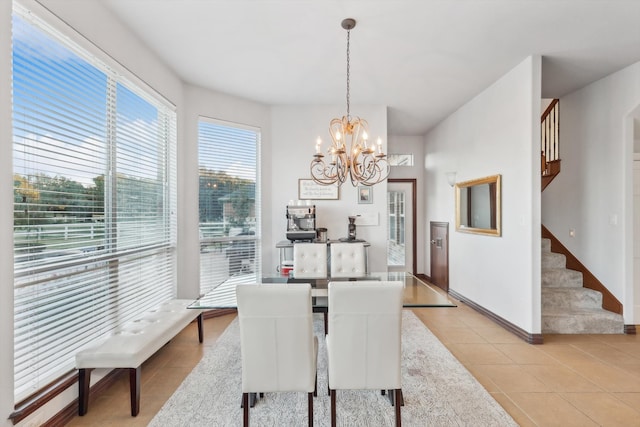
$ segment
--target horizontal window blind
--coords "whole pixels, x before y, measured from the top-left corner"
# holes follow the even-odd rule
[[[14,395],[17,403],[75,367],[75,353],[85,344],[112,332],[125,321],[175,295],[176,172],[176,113],[156,96],[137,86],[115,71],[115,67],[98,61],[30,13],[14,5],[13,28],[13,110],[15,325],[14,352]]]
[[[222,285],[229,285],[229,292],[234,291],[233,283],[259,281],[261,273],[260,222],[259,162],[260,130],[230,123],[201,118],[199,122],[198,142],[199,146],[199,218],[200,244],[200,292],[205,293]]]

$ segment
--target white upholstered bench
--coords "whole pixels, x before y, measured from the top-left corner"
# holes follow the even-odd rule
[[[167,301],[156,308],[145,313],[140,317],[121,326],[105,339],[89,345],[76,354],[76,366],[78,370],[79,398],[79,415],[85,415],[88,409],[90,381],[90,371],[95,368],[125,368],[129,370],[131,409],[131,416],[138,415],[140,407],[140,388],[141,364],[168,342],[197,317],[199,342],[203,343],[202,314],[203,310],[186,308],[193,300],[176,299]]]

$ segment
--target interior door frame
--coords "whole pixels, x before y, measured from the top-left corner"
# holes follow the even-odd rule
[[[413,255],[412,264],[412,273],[417,275],[417,199],[417,179],[413,178],[388,178],[388,183],[407,183],[411,184],[412,212],[412,222],[411,226],[412,240],[412,251]],[[387,215],[388,213],[388,207],[387,209]]]

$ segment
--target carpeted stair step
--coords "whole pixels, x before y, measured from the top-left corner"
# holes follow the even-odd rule
[[[560,311],[542,311],[542,334],[549,334],[554,333],[561,334],[620,334],[624,333],[624,321],[621,315],[600,309],[580,309],[582,310]]]
[[[544,287],[582,288],[583,284],[583,277],[581,272],[564,268],[552,268],[548,269],[543,269],[541,276],[543,289]]]
[[[541,254],[541,258],[542,270],[546,269],[565,268],[566,266],[566,259],[565,255],[551,252],[544,252]]]
[[[586,288],[542,288],[542,312],[549,311],[567,311],[585,309],[601,309],[602,305],[602,293]]]
[[[624,334],[624,321],[621,315],[602,309],[602,293],[583,287],[583,276],[581,272],[567,269],[565,255],[551,252],[551,239],[542,238],[541,245],[541,288],[542,333],[547,334],[555,333],[560,334]]]

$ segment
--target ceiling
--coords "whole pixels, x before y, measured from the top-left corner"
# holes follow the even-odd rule
[[[494,82],[530,55],[538,54],[543,56],[542,98],[560,97],[611,73],[640,60],[640,0],[629,0],[311,0],[92,0],[101,2],[108,8],[186,82],[270,105],[346,104],[346,32],[339,24],[346,17],[357,19],[357,27],[351,31],[351,114],[357,115],[357,105],[386,105],[388,109],[388,133],[394,135],[421,135]]]

